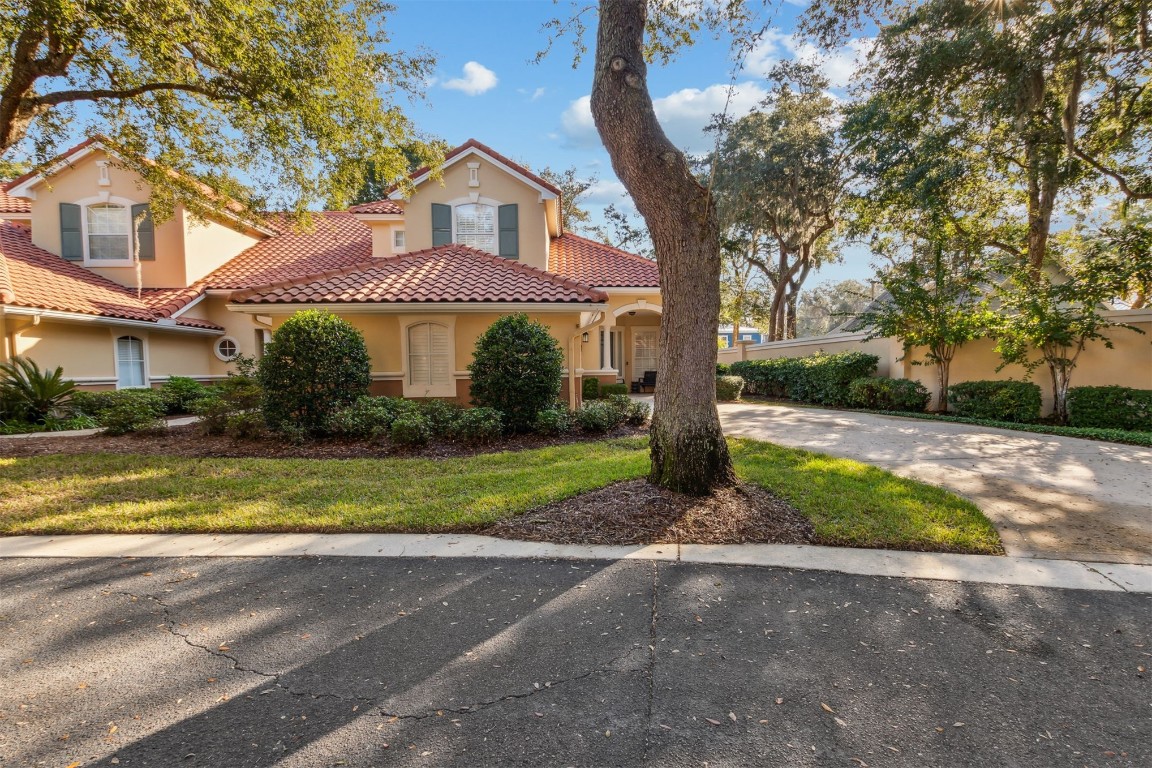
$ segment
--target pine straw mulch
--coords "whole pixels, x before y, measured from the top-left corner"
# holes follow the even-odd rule
[[[241,440],[226,436],[202,435],[195,425],[182,425],[154,434],[129,434],[121,436],[52,436],[49,432],[26,438],[0,440],[0,457],[9,458],[56,454],[63,455],[98,453],[132,454],[192,458],[304,458],[321,459],[410,458],[447,459],[497,452],[528,450],[572,443],[647,435],[648,428],[622,426],[607,434],[590,435],[577,433],[559,436],[545,436],[530,434],[510,436],[488,445],[476,445],[437,440],[420,449],[392,445],[388,439],[371,440],[318,439],[295,444],[273,436],[248,440]]]
[[[674,543],[719,544],[754,543],[810,543],[815,535],[811,521],[787,502],[758,487],[745,484],[718,491],[707,497],[693,497],[659,488],[642,479],[620,482],[531,510],[521,515],[500,521],[477,532],[503,538],[569,544],[607,544],[618,545]]]

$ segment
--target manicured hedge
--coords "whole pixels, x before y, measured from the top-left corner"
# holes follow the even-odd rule
[[[739,400],[745,384],[744,380],[740,376],[724,375],[716,377],[716,392],[717,400],[722,401],[734,401]]]
[[[918,381],[877,377],[863,377],[853,381],[849,388],[850,404],[860,408],[904,412],[923,412],[929,403],[931,396],[927,389]]]
[[[1075,427],[1089,427],[1135,431],[1152,431],[1152,391],[1118,386],[1084,386],[1070,388],[1068,393],[1069,425]]]
[[[731,365],[731,373],[744,379],[746,393],[771,397],[786,397],[796,401],[835,406],[849,405],[849,386],[853,380],[874,374],[879,362],[878,356],[859,352],[846,352],[829,355],[820,354],[799,358],[781,358],[736,362]]]
[[[600,398],[600,383],[597,378],[582,378],[582,398],[585,400],[595,400]]]
[[[628,385],[623,383],[614,383],[612,384],[602,384],[600,388],[600,396],[606,398],[612,395],[628,395]]]
[[[1014,381],[968,381],[948,387],[949,403],[956,416],[1021,423],[1039,419],[1042,399],[1040,387],[1034,383]]]

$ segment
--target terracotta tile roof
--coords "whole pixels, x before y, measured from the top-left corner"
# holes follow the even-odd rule
[[[404,211],[403,207],[395,201],[385,199],[352,206],[347,210],[351,213],[368,214],[386,214],[403,215]]]
[[[66,312],[154,322],[164,317],[150,306],[146,300],[137,297],[135,291],[98,275],[75,263],[64,260],[32,244],[27,229],[0,222],[0,301],[8,305]],[[217,325],[200,320],[184,322],[182,317],[176,324],[204,328],[221,329]]]
[[[315,216],[313,229],[308,232],[297,232],[288,224],[284,224],[282,233],[266,239],[244,251],[200,282],[199,286],[206,289],[238,290],[285,281],[293,280],[335,269],[341,269],[371,258],[372,250],[371,229],[347,212],[325,212]]]
[[[30,203],[27,199],[9,196],[4,192],[0,190],[0,215],[7,214],[30,214]]]
[[[234,295],[233,301],[249,303],[481,302],[601,302],[606,300],[606,295],[579,282],[481,251],[458,245],[448,245],[398,256],[374,259],[300,280],[283,282]]]
[[[597,287],[659,287],[659,272],[655,261],[633,254],[578,236],[567,233],[551,240],[548,265],[549,271]]]
[[[446,153],[444,159],[446,163],[470,149],[477,149],[511,168],[558,196],[562,194],[559,188],[526,168],[475,139],[470,138],[464,143]],[[413,180],[430,171],[431,167],[425,166],[412,173],[409,177]]]

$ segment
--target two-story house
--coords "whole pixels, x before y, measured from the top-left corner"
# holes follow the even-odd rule
[[[175,375],[207,381],[224,377],[237,354],[259,356],[275,328],[299,309],[323,308],[341,316],[363,331],[372,361],[373,390],[378,394],[469,399],[468,366],[477,337],[499,316],[520,311],[546,324],[566,355],[565,398],[575,405],[583,376],[607,382],[632,381],[657,368],[661,303],[655,262],[563,231],[560,218],[560,189],[474,139],[449,152],[438,179],[427,168],[413,174],[413,193],[316,216],[315,227],[304,232],[275,217],[258,221],[237,208],[205,218],[178,206],[173,217],[154,226],[148,212],[149,186],[96,138],[65,151],[49,168],[6,183],[0,197],[0,360],[23,355],[43,367],[63,366],[66,376],[89,388],[153,386]]]

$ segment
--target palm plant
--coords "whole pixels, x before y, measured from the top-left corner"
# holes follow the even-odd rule
[[[30,421],[41,421],[50,416],[57,415],[76,390],[74,381],[63,379],[63,367],[57,367],[54,371],[40,370],[34,361],[21,357],[13,357],[9,362],[0,363],[0,399],[13,414]]]

